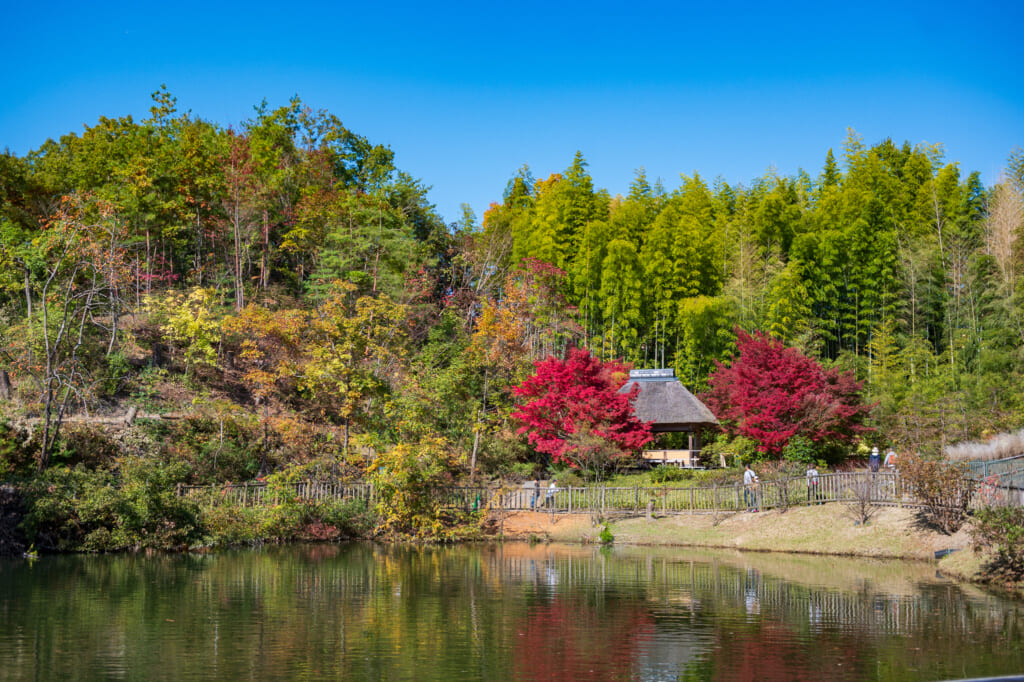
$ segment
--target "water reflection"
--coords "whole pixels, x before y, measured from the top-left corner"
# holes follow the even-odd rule
[[[21,561],[0,563],[0,678],[98,677],[251,678],[340,677],[359,679],[681,679],[942,679],[1023,672],[1021,602],[943,580],[928,564],[640,548],[599,549],[576,546],[515,545],[447,548],[418,548],[357,544],[290,547],[202,556],[45,557],[31,565]]]

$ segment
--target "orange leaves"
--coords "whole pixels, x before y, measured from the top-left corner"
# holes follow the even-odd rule
[[[483,352],[489,362],[510,370],[516,365],[554,353],[558,354],[580,331],[568,315],[573,311],[565,302],[560,291],[564,282],[565,272],[547,263],[534,259],[526,259],[520,268],[510,273],[506,279],[503,298],[485,300],[473,336],[473,346]]]
[[[225,318],[222,324],[222,329],[229,343],[237,344],[240,350],[237,359],[247,371],[243,374],[243,380],[254,388],[254,392],[264,397],[279,379],[294,375],[302,350],[302,331],[308,327],[308,314],[300,310],[284,310],[274,311],[250,305],[236,315]]]

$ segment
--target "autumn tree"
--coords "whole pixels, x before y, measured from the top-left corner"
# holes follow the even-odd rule
[[[38,387],[42,416],[40,470],[47,466],[65,416],[75,404],[87,410],[93,397],[97,370],[115,347],[118,315],[121,309],[120,289],[128,275],[124,225],[109,203],[92,197],[75,195],[64,197],[59,208],[47,221],[45,229],[21,252],[41,270],[41,281],[25,278],[25,296],[30,313],[24,328],[6,337],[2,352],[12,359],[15,371],[30,376]]]
[[[300,387],[309,392],[325,416],[340,420],[344,429],[343,451],[347,453],[352,422],[358,415],[363,402],[382,390],[402,353],[405,331],[403,325],[406,309],[384,295],[354,297],[355,285],[340,281],[335,283],[330,293],[311,319],[306,338],[303,362],[298,378]]]
[[[638,389],[628,393],[617,393],[628,377],[628,366],[615,362],[603,362],[584,349],[570,349],[565,359],[550,357],[535,363],[536,372],[513,390],[521,402],[512,416],[521,424],[518,432],[525,435],[538,451],[550,455],[554,461],[582,469],[600,477],[613,462],[634,452],[652,440],[650,426],[635,416],[631,403]]]
[[[847,446],[869,429],[863,425],[873,406],[864,404],[860,394],[861,386],[850,372],[824,368],[817,362],[794,348],[790,348],[762,333],[752,335],[738,329],[737,353],[729,367],[719,361],[709,379],[710,389],[702,398],[728,432],[755,440],[764,454],[777,458],[793,437],[801,436],[816,444],[824,451],[833,446]]]

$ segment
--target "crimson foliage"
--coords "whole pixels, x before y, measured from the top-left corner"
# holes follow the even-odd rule
[[[512,416],[521,423],[518,433],[525,434],[538,451],[550,454],[555,461],[578,467],[600,467],[610,459],[635,451],[652,440],[649,424],[636,418],[631,402],[637,390],[624,394],[617,393],[628,375],[628,366],[615,362],[603,362],[584,349],[572,349],[564,360],[551,357],[535,363],[536,372],[513,390],[522,402]]]
[[[852,442],[862,433],[871,429],[863,424],[872,407],[861,402],[861,385],[850,372],[822,368],[816,361],[762,333],[752,336],[738,329],[737,355],[729,368],[716,362],[716,369],[709,377],[710,392],[701,397],[729,433],[754,439],[765,454],[778,456],[793,436],[801,435],[818,444],[844,444]]]

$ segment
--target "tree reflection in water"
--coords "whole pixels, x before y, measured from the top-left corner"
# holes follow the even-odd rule
[[[596,549],[591,547],[517,544],[433,548],[351,544],[284,547],[201,556],[68,556],[0,563],[0,669],[9,677],[325,677],[353,679],[546,679],[574,677],[597,679],[938,679],[1003,674],[1024,670],[1020,602],[940,579],[928,564],[639,548]]]

